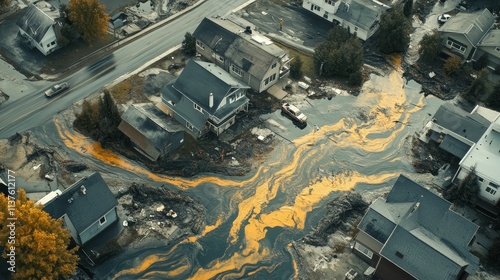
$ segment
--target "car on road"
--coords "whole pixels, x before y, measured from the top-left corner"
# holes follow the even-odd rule
[[[289,116],[294,120],[300,123],[301,124],[306,124],[307,122],[307,116],[302,113],[297,107],[288,103],[283,103],[282,106],[282,113],[283,113]]]
[[[444,23],[448,21],[452,16],[448,14],[441,14],[443,15],[439,15],[438,18],[438,22],[440,23]]]
[[[47,97],[51,97],[60,93],[68,89],[69,87],[68,83],[64,82],[63,83],[57,84],[52,87],[49,89],[45,91],[46,98]]]

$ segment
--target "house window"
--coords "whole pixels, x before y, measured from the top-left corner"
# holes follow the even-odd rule
[[[55,45],[55,43],[57,42],[53,41],[49,44],[54,45]]]
[[[373,252],[369,250],[369,249],[357,242],[356,241],[354,248],[361,253],[371,259],[373,256]]]
[[[462,45],[457,42],[453,41],[449,39],[448,39],[446,43],[446,44],[449,48],[462,54],[464,54],[466,50],[466,47]]]
[[[50,44],[47,44],[47,48],[50,47]]]
[[[269,80],[270,82],[275,80],[276,78],[276,73],[273,74],[273,75],[269,77]]]
[[[186,126],[189,130],[193,131],[194,127],[191,123],[187,122],[186,121]]]
[[[243,72],[242,71],[241,69],[233,64],[232,63],[231,68],[232,72],[236,74],[241,77],[242,77]]]
[[[314,9],[318,11],[320,11],[320,7],[316,5],[315,5]]]
[[[481,182],[485,181],[484,180],[482,177],[478,177],[478,181]]]
[[[490,182],[489,185],[490,186],[495,189],[498,189],[500,186],[492,182]]]
[[[491,193],[489,194],[495,195],[496,194],[496,190],[493,189],[489,187],[487,187],[486,190],[486,192]]]
[[[266,78],[264,82],[265,82],[265,84],[266,86],[269,82],[269,78],[270,77]]]
[[[203,110],[198,104],[194,103],[194,108],[200,112],[203,113]]]
[[[233,95],[232,94],[229,98],[229,102],[230,104],[234,102],[235,100],[235,96]]]
[[[222,56],[218,55],[217,54],[217,59],[222,62],[224,62],[224,58]]]
[[[203,50],[205,49],[203,43],[197,40],[196,43],[199,48]]]
[[[326,19],[328,19],[328,12],[325,11],[324,15],[322,16]]]
[[[277,63],[274,63],[271,68],[272,69],[274,69],[277,65]]]
[[[100,218],[99,222],[99,226],[101,226],[107,222],[105,221],[107,221],[105,216],[104,216]]]

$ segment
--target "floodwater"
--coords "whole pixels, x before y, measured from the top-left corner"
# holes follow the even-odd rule
[[[160,182],[182,190],[204,204],[207,209],[207,225],[201,234],[175,243],[151,248],[147,246],[115,256],[107,260],[96,269],[96,279],[227,279],[240,278],[263,279],[290,279],[298,276],[297,259],[290,252],[291,243],[305,235],[321,217],[327,202],[344,192],[353,190],[359,192],[392,185],[399,174],[409,174],[414,173],[408,160],[410,138],[415,132],[420,130],[442,102],[431,96],[424,98],[417,83],[404,81],[399,70],[400,57],[393,57],[396,70],[383,77],[373,75],[365,84],[360,96],[338,96],[330,100],[310,100],[301,104],[301,109],[308,115],[309,126],[302,130],[292,126],[291,122],[277,112],[264,118],[270,118],[289,129],[281,134],[293,143],[283,141],[260,167],[243,177],[228,177],[212,175],[201,175],[194,178],[182,178],[154,175],[143,167],[102,148],[99,144],[90,142],[81,135],[68,133],[60,122],[56,122],[59,135],[67,147],[79,153],[89,155],[107,165],[126,170],[152,181]]]

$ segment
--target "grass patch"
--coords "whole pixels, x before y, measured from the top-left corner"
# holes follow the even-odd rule
[[[126,103],[131,100],[135,103],[140,103],[149,102],[149,100],[144,93],[144,85],[145,79],[136,75],[121,82],[109,90],[111,94],[117,104],[122,104]]]
[[[110,89],[110,92],[114,99],[116,103],[121,104],[125,103],[129,100],[130,96],[130,92],[132,87],[132,83],[130,79],[126,79],[113,87],[113,88]]]
[[[304,75],[310,78],[317,78],[317,76],[314,65],[314,59],[312,55],[303,52],[282,44],[277,42],[273,42],[281,48],[286,50],[289,54],[292,57],[296,57],[300,56],[303,63],[302,66],[302,70]]]

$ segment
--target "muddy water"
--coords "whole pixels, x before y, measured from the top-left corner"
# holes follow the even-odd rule
[[[417,83],[403,81],[400,71],[393,71],[385,77],[372,76],[359,96],[338,96],[330,100],[317,100],[302,103],[302,109],[309,118],[309,126],[304,129],[292,127],[290,121],[276,113],[264,117],[273,119],[290,130],[279,133],[293,143],[283,142],[258,169],[244,177],[199,176],[192,179],[161,176],[152,174],[142,167],[111,152],[77,134],[68,134],[61,124],[56,123],[61,138],[68,147],[78,152],[88,154],[101,161],[116,168],[125,169],[148,179],[169,184],[185,191],[203,203],[208,210],[207,225],[202,234],[174,244],[127,252],[108,260],[97,268],[96,279],[199,279],[222,278],[289,279],[297,276],[297,261],[289,251],[292,241],[301,237],[317,222],[326,202],[343,192],[352,190],[363,191],[391,185],[400,173],[409,174],[413,172],[407,158],[409,137],[422,128],[442,102],[432,97],[424,98]],[[400,58],[394,58],[394,65],[400,65]]]

